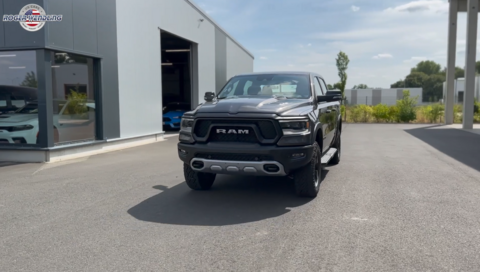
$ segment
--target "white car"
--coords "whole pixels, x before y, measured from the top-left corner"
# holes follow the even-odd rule
[[[54,113],[53,117],[54,131],[54,143],[69,142],[83,140],[95,140],[95,103],[92,101],[87,101],[87,103],[77,103],[77,105],[86,106],[88,111],[80,115],[76,115],[68,114],[68,107],[73,101],[54,101],[54,107],[60,111]],[[35,101],[27,104],[13,113],[0,115],[0,143],[21,144],[34,144],[38,143],[39,128],[38,117],[38,105]]]

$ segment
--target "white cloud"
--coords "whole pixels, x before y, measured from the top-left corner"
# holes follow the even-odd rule
[[[268,58],[264,56],[261,56],[260,59],[263,60],[267,60]]]
[[[384,54],[379,54],[374,56],[373,58],[376,59],[393,58],[393,56],[392,55],[387,53],[382,53]]]
[[[432,60],[446,67],[448,23],[448,1],[444,0],[417,1],[404,0],[391,2],[404,2],[399,5],[385,9],[375,10],[362,8],[362,12],[355,14],[355,21],[349,19],[348,24],[334,26],[327,32],[306,33],[297,40],[310,40],[315,46],[309,47],[306,42],[303,48],[298,44],[293,44],[289,47],[279,48],[278,52],[268,53],[256,53],[260,55],[268,54],[269,62],[256,62],[255,71],[270,70],[305,70],[319,73],[323,75],[328,83],[332,84],[338,81],[337,70],[335,66],[335,59],[339,51],[346,52],[350,59],[350,63],[347,72],[350,79],[347,84],[347,88],[352,88],[355,84],[363,83],[368,85],[387,88],[393,83],[406,76],[417,63],[423,60]],[[459,13],[458,20],[457,66],[464,67],[465,60],[466,13]],[[295,64],[293,68],[287,64]],[[377,58],[374,62],[372,57]],[[480,59],[480,54],[476,57]]]
[[[351,9],[353,12],[358,12],[360,9],[360,7],[353,5],[352,4]]]
[[[381,27],[362,29],[353,29],[355,30],[340,32],[342,31],[330,32],[326,32],[314,33],[308,36],[311,38],[316,39],[339,40],[350,40],[361,39],[378,38],[379,36],[388,34],[394,31],[404,29],[400,26],[393,29],[387,28],[379,28]]]
[[[309,47],[313,45],[310,43],[306,45]]]
[[[429,12],[437,13],[448,12],[448,3],[447,1],[439,0],[418,0],[416,1],[412,1],[408,3],[391,8],[386,9],[385,11],[388,12]]]

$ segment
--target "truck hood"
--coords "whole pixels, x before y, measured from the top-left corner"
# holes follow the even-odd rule
[[[36,119],[38,119],[38,115],[36,114],[7,114],[3,115],[0,115],[0,124],[12,124],[25,122],[30,121]]]
[[[277,114],[279,115],[295,108],[311,105],[311,101],[307,99],[287,99],[265,98],[236,98],[228,99],[229,98],[211,102],[207,102],[198,107],[193,113],[229,113],[233,114],[240,113],[252,113],[273,114]]]

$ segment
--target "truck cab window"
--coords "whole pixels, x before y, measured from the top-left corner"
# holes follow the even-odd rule
[[[318,81],[317,77],[314,77],[313,79],[314,83],[315,95],[318,96],[322,96],[324,95],[321,87]]]

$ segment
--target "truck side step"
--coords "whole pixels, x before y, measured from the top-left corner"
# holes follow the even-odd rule
[[[323,165],[327,165],[334,155],[336,154],[337,150],[338,149],[331,147],[333,148],[330,148],[327,152],[321,159],[321,164]]]

